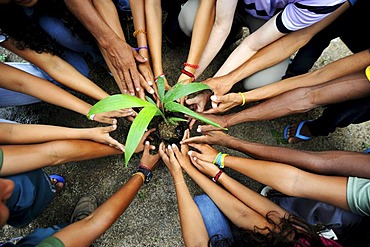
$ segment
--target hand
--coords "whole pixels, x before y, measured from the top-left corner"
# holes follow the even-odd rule
[[[228,93],[234,84],[227,82],[231,80],[228,80],[224,77],[226,76],[220,76],[222,77],[218,77],[210,78],[204,81],[203,83],[207,84],[211,89],[216,96],[220,96],[225,94]]]
[[[135,91],[140,91],[140,80],[138,71],[136,65],[136,61],[140,62],[146,62],[147,60],[138,54],[132,47],[122,40],[117,36],[117,38],[111,40],[110,43],[111,45],[106,49],[104,49],[107,55],[109,60],[115,69],[116,73],[119,77],[120,81],[117,83],[122,93],[130,93],[131,95],[135,95]]]
[[[97,122],[109,124],[117,124],[117,120],[116,117],[132,117],[136,115],[134,111],[131,109],[125,109],[121,110],[117,110],[109,112],[99,113],[94,115],[92,119],[93,120]]]
[[[89,132],[88,137],[88,139],[101,143],[106,144],[122,151],[123,153],[125,150],[125,146],[110,136],[109,133],[113,131],[117,128],[117,125],[113,125],[105,127],[100,127],[85,129]]]
[[[205,112],[205,113],[214,114],[227,111],[233,108],[233,107],[241,105],[243,103],[243,99],[241,97],[238,93],[230,93],[222,96],[218,96],[214,95],[210,96],[212,108],[206,111]]]
[[[140,81],[141,87],[145,89],[149,94],[154,94],[155,92],[152,86],[153,86],[154,79],[152,70],[151,70],[149,62],[147,61],[148,62],[138,64],[138,68],[140,73]]]
[[[199,93],[194,97],[186,100],[185,103],[190,106],[190,108],[196,111],[197,112],[203,112],[208,101],[212,93],[210,90],[204,90]]]
[[[173,176],[182,172],[181,166],[175,156],[171,146],[169,146],[166,148],[164,143],[162,142],[159,147],[159,151],[158,152],[163,161],[169,170],[172,176]]]
[[[200,159],[203,161],[212,163],[215,159],[218,153],[218,151],[207,144],[198,144],[192,143],[188,145],[190,146],[198,150],[199,150],[200,153],[199,153],[195,151],[189,151],[188,154],[191,158]]]
[[[159,154],[151,155],[149,151],[150,151],[151,147],[154,147],[152,146],[151,146],[149,141],[146,141],[145,144],[144,151],[141,159],[140,164],[144,165],[150,169],[152,171],[158,162],[159,158]]]
[[[152,129],[151,129],[145,132],[141,139],[141,140],[138,146],[135,151],[135,153],[138,153],[144,150],[144,143],[149,136],[154,130],[155,132],[155,128],[154,128]],[[150,150],[155,150],[155,146],[152,145],[150,148],[152,149]]]
[[[201,115],[217,123],[222,127],[220,128],[218,128],[214,126],[210,125],[198,125],[197,132],[206,132],[214,130],[224,130],[221,128],[225,128],[229,127],[229,123],[227,121],[227,115],[218,115],[212,114],[198,113]],[[194,119],[192,119],[189,124],[189,127],[191,130],[196,120]]]
[[[191,157],[191,160],[194,165],[198,170],[207,175],[210,177],[214,177],[220,170],[219,168],[210,162],[201,160],[201,159],[195,157]]]
[[[213,145],[211,144],[219,145],[223,145],[226,139],[230,138],[230,136],[224,132],[222,131],[207,131],[209,132],[204,132],[204,134],[200,136],[191,137],[183,140],[179,143],[183,144],[198,143],[208,144]]]

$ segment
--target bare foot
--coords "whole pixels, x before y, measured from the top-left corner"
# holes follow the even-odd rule
[[[287,126],[285,131],[284,132],[284,137],[288,142],[292,144],[297,143],[304,141],[310,140],[312,137],[312,135],[308,127],[305,123],[307,121],[303,121],[299,123],[295,123]]]

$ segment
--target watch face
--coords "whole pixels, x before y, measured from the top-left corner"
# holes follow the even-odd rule
[[[146,176],[146,178],[145,182],[149,182],[151,179],[153,175],[150,171]]]

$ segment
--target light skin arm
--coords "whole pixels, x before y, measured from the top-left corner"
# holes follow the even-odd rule
[[[195,17],[194,26],[192,33],[191,39],[191,43],[187,59],[187,63],[195,65],[198,65],[200,59],[205,48],[211,31],[213,26],[216,12],[216,0],[201,0]],[[191,83],[191,78],[185,74],[181,74],[179,78],[178,77],[178,82],[187,83]],[[185,66],[184,69],[195,75],[197,69],[189,66]]]
[[[45,80],[25,72],[2,63],[0,63],[0,87],[18,92],[27,94],[49,103],[77,112],[86,116],[92,106],[57,86]],[[117,124],[117,120],[113,117],[125,117],[133,114],[133,110],[121,110],[123,111],[118,111],[96,114],[94,120],[103,123]]]
[[[253,41],[251,46],[256,51],[252,57],[250,55],[248,58],[243,64],[228,66],[226,61],[225,64],[224,69],[220,68],[219,72],[216,73],[214,81],[212,78],[204,82],[213,89],[215,95],[223,95],[229,91],[234,84],[247,77],[257,72],[276,64],[292,55],[296,51],[307,43],[313,36],[332,22],[340,15],[349,8],[350,4],[346,2],[334,12],[322,20],[306,28],[292,32],[285,36],[281,34],[279,39],[276,33],[274,37],[266,38],[264,46],[258,45],[253,45],[254,43],[258,43],[258,41]],[[255,34],[265,35],[263,34],[271,31],[263,29],[271,28],[274,32],[271,35],[278,32],[275,26],[268,27],[274,19],[272,19],[245,39],[249,44],[248,38]],[[237,54],[238,47],[233,53]],[[257,47],[260,47],[257,52]]]
[[[159,149],[159,154],[162,159],[168,168],[172,176],[176,192],[181,227],[182,235],[184,240],[185,246],[189,247],[192,246],[207,246],[209,238],[205,225],[200,212],[191,195],[185,181],[181,167],[174,155],[172,148],[166,149],[164,143],[161,143]]]
[[[138,52],[141,56],[148,59],[145,63],[141,63],[137,66],[140,72],[139,78],[140,76],[140,81],[141,85],[148,93],[153,94],[155,93],[154,89],[152,88],[154,79],[153,77],[153,73],[150,66],[149,59],[149,53],[148,49],[142,48]],[[136,30],[142,30],[146,32],[145,15],[145,0],[131,0],[130,2],[131,10],[133,18],[134,28]],[[142,32],[136,34],[137,47],[148,47],[146,33]],[[145,93],[142,89],[139,93],[140,98],[145,99]]]
[[[220,50],[230,32],[234,15],[238,0],[225,1],[227,0],[217,0],[216,3],[216,14],[215,19],[208,41],[202,54],[201,58],[199,62],[199,68],[194,74],[196,78],[199,77],[208,66],[215,57]]]
[[[54,236],[63,242],[66,247],[73,246],[89,246],[107,230],[111,227],[111,226],[124,212],[135,198],[143,183],[142,175],[134,175],[113,195],[90,215],[82,220],[69,225],[53,235]],[[159,159],[159,155],[149,155],[149,143],[146,143],[143,155],[141,162],[151,169],[153,169]]]
[[[20,50],[16,48],[13,44],[13,40],[10,39],[0,44],[4,47],[26,60],[35,65],[41,69],[54,79],[65,86],[74,90],[82,93],[94,99],[99,100],[109,96],[107,93],[94,83],[80,73],[72,66],[59,57],[45,52],[41,53],[28,49]]]
[[[230,156],[226,156],[224,162],[225,166],[237,171],[261,183],[269,186],[287,195],[312,199],[325,202],[349,211],[346,196],[348,177],[328,176],[315,174],[307,172],[286,164],[260,160],[253,160],[245,158]],[[189,154],[193,157],[210,164],[217,154],[217,151],[212,151],[212,155],[209,151],[209,146],[204,147],[198,144],[192,144],[192,146],[199,150],[200,153],[193,151]]]
[[[108,66],[112,73],[122,93],[130,93],[133,95],[141,89],[139,78],[139,74],[137,70],[135,60],[139,62],[145,62],[146,60],[133,50],[131,46],[126,43],[115,6],[111,0],[86,0],[82,1],[78,0],[65,0],[66,5],[70,10],[92,34],[97,41]]]

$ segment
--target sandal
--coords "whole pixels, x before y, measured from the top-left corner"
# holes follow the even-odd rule
[[[53,192],[59,192],[64,188],[65,184],[66,183],[65,178],[58,174],[50,174],[49,176],[51,185],[54,187],[53,190]],[[59,186],[57,185],[60,184]]]
[[[306,122],[310,122],[313,120],[303,120],[305,121],[301,121],[298,125],[294,136],[288,137],[288,131],[291,126],[292,125],[287,125],[284,130],[283,135],[285,140],[287,141],[291,138],[298,138],[298,139],[306,141],[311,139],[313,137],[311,136],[307,136],[303,135],[300,133],[302,128]]]
[[[88,195],[81,198],[76,205],[73,213],[71,217],[70,223],[73,223],[81,220],[85,218],[95,211],[98,206],[97,205],[97,199],[92,195]]]

